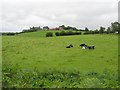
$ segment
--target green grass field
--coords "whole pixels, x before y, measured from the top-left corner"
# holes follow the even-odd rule
[[[118,85],[117,80],[113,78],[117,78],[118,77],[113,75],[112,84],[108,84],[109,81],[109,80],[106,75],[106,77],[108,81],[106,81],[107,84],[104,84],[101,78],[103,72],[110,72],[108,76],[109,78],[111,74],[113,74],[117,73],[118,67],[118,35],[111,34],[111,35],[104,34],[102,35],[75,35],[73,36],[45,37],[45,33],[49,31],[40,31],[38,32],[26,33],[15,36],[3,36],[2,39],[2,61],[3,67],[2,65],[3,73],[3,86],[8,87],[49,87],[47,88],[56,87],[89,87],[97,87],[96,83],[98,83],[98,87],[117,87]],[[31,79],[27,78],[27,80],[22,82],[21,80],[18,80],[19,82],[15,82],[14,79],[16,79],[19,77],[14,77],[15,73],[19,72],[18,74],[22,75],[19,73],[22,72],[29,72],[29,75],[27,74],[26,73],[26,77],[30,75],[30,73],[30,71],[32,76],[33,71],[39,72],[40,76],[49,71],[48,76],[48,78],[51,74],[51,73],[55,74],[56,72],[57,78],[49,83],[47,82],[51,81],[46,77],[43,81],[37,81],[37,80],[41,79],[37,77],[35,82],[30,81],[34,84],[29,84],[26,81]],[[72,73],[76,74],[78,72],[79,74],[82,73],[82,81],[78,79],[74,80],[72,79],[74,82],[66,82],[71,78],[67,78],[70,77],[62,74],[60,73],[64,73],[64,72],[68,73],[65,75],[68,75]],[[84,76],[88,73],[94,72],[99,73],[98,77],[96,79],[93,74],[92,78],[94,77],[96,82],[92,82],[93,80],[92,80],[87,84],[89,85],[77,83],[78,81],[84,83],[85,83],[90,80],[86,79],[90,76]],[[95,45],[95,50],[83,50],[78,46],[82,43],[84,43],[88,45]],[[59,80],[58,74],[63,75],[63,81],[65,82],[61,83]],[[74,48],[66,48],[67,44],[68,46],[69,44],[73,44]],[[5,72],[9,74],[13,72],[13,77],[9,78],[9,75],[5,74]],[[41,86],[39,84],[35,84],[37,82],[41,82],[45,83]],[[19,83],[23,82],[27,84],[24,85]],[[56,31],[52,31],[53,33]],[[66,80],[65,78],[69,79]],[[38,73],[37,76],[39,76]]]

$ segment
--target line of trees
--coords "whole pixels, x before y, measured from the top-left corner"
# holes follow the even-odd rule
[[[111,22],[111,26],[107,28],[101,26],[96,32],[96,30],[94,31],[89,30],[86,26],[84,30],[76,29],[78,28],[74,27],[62,25],[58,27],[60,30],[70,30],[81,31],[85,31],[86,34],[94,34],[92,33],[97,34],[99,34],[108,33],[106,34],[118,32],[119,34],[120,30],[120,23],[116,22],[112,23]],[[34,27],[33,25],[33,27],[27,30],[23,30],[22,33],[27,32],[33,32],[41,30],[51,30],[48,26],[44,26],[43,29],[39,26],[40,27]]]
[[[62,25],[58,27],[61,28],[64,30],[79,30],[75,27],[68,26]]]
[[[64,32],[66,31],[62,31],[60,32],[56,32],[55,35],[58,36],[63,36],[76,35],[81,35],[81,32],[80,31],[76,32],[78,31],[75,32],[71,31]],[[48,32],[47,34],[46,32],[46,37],[53,37],[53,33],[52,32]]]
[[[0,36],[13,36],[18,34],[20,33],[14,32],[6,32],[4,33],[0,33]]]
[[[112,25],[106,29],[104,27],[100,27],[100,28],[99,32],[102,33],[108,33],[106,34],[113,33],[118,33],[119,35],[120,31],[120,23],[116,22],[110,24]]]
[[[30,32],[35,32],[41,30],[42,30],[40,26],[38,27],[33,27],[35,26],[31,27],[29,28],[31,29],[25,29],[21,32],[23,33]]]
[[[91,34],[106,34],[115,33],[112,31],[109,32],[105,31],[101,32],[101,31],[96,30],[94,31],[88,31],[83,33],[84,35]]]
[[[91,34],[109,34],[114,33],[119,34],[120,32],[120,23],[117,22],[111,23],[111,26],[107,28],[101,26],[98,31],[97,29],[93,31],[90,30],[86,27],[84,31],[85,31],[84,34],[84,35]]]
[[[81,35],[81,32],[75,32],[71,31],[65,32],[66,31],[62,31],[60,32],[56,32],[55,35],[58,36],[63,36],[76,35]]]
[[[111,24],[111,28],[113,32],[116,32],[120,33],[120,23],[116,22],[112,23]]]
[[[86,26],[84,30],[78,29],[75,27],[67,26],[63,25],[59,26],[59,30],[71,30],[80,31],[84,31],[84,35],[91,34],[109,34],[114,33],[119,34],[120,32],[120,23],[118,22],[115,22],[111,23],[111,26],[107,28],[101,26],[99,29],[93,30],[95,31],[89,30]],[[44,26],[43,29],[39,26],[40,27],[36,27],[32,26],[34,27],[30,27],[30,29],[23,30],[22,32],[16,33],[11,32],[5,33],[1,33],[1,35],[6,36],[12,36],[23,33],[30,32],[34,32],[42,30],[46,29],[44,30],[50,30],[48,26]],[[56,36],[60,36],[71,35],[77,35],[81,34],[77,32],[73,32],[69,31],[71,32],[63,32],[59,33],[61,32],[56,32]]]

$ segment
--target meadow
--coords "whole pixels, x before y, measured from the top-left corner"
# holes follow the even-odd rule
[[[50,31],[38,31],[39,32],[34,32],[19,34],[21,35],[11,36],[3,36],[2,39],[2,71],[3,71],[2,75],[3,87],[13,87],[20,88],[24,87],[28,88],[30,87],[34,88],[38,87],[53,88],[103,88],[116,88],[119,86],[118,77],[118,35],[113,34],[83,35],[65,36],[61,36],[45,37],[45,34]],[[78,46],[82,43],[84,43],[88,45],[95,45],[95,49],[93,50],[83,50]],[[65,47],[70,44],[73,44],[74,48],[67,48]],[[55,31],[51,31],[51,32],[55,33]]]

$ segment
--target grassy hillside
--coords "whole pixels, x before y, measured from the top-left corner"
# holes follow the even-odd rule
[[[106,70],[116,72],[118,68],[118,36],[116,35],[81,35],[69,36],[65,36],[55,37],[57,36],[51,37],[45,37],[45,33],[49,31],[40,31],[38,32],[26,33],[16,36],[4,36],[2,39],[2,44],[3,70],[4,68],[3,73],[9,72],[9,68],[16,70],[28,71],[32,71],[37,70],[37,72],[53,71],[70,72],[74,72],[74,71],[82,73],[94,72],[101,73]],[[83,50],[78,46],[82,43],[84,43],[88,45],[95,45],[95,50]],[[73,44],[74,48],[66,48],[67,44],[68,46],[69,44]],[[52,87],[53,82],[52,84],[47,87]],[[63,88],[63,85],[59,86]],[[25,87],[30,87],[29,85]],[[69,85],[68,86],[65,84],[67,88]],[[80,87],[78,83],[78,87]],[[54,87],[57,87],[57,83],[56,86]],[[51,31],[54,32],[56,31]],[[43,86],[46,87],[48,86]]]

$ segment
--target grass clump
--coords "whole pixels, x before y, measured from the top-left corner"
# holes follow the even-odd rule
[[[2,73],[3,78],[2,82],[3,84],[3,88],[118,88],[119,84],[117,77],[117,73],[108,70],[101,73],[93,72],[81,73],[78,71],[60,71],[52,69],[51,70],[39,71],[35,70],[33,71],[29,71],[17,69],[10,68],[7,68],[3,69],[3,75]]]

